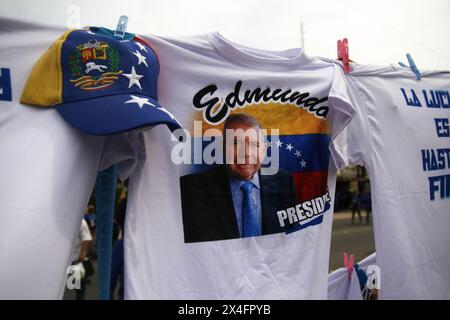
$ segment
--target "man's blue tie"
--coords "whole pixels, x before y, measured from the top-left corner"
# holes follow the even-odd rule
[[[243,221],[243,225],[242,229],[243,233],[242,237],[249,237],[261,235],[261,229],[259,224],[257,220],[257,210],[252,200],[251,196],[251,192],[253,188],[253,184],[249,181],[240,186],[243,193],[243,202],[242,207]]]

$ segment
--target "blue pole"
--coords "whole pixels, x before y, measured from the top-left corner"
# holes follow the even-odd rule
[[[102,300],[109,300],[112,247],[112,233],[115,202],[115,196],[118,172],[117,174],[117,166],[114,165],[105,170],[98,172],[95,188],[96,215],[97,237],[97,250],[99,285],[99,298]]]

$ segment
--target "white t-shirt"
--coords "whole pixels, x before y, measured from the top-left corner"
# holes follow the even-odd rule
[[[349,164],[358,164],[366,167],[370,176],[377,262],[381,269],[380,299],[450,299],[450,141],[449,132],[450,106],[450,72],[424,72],[421,81],[416,80],[413,72],[406,68],[366,66],[355,65],[352,73],[346,78],[350,96],[358,111],[350,124],[337,139],[336,147],[339,154],[337,166],[342,167]]]
[[[80,221],[94,186],[97,169],[105,168],[112,164],[107,153],[103,153],[104,146],[109,151],[110,138],[86,135],[68,125],[54,109],[42,109],[19,104],[21,93],[32,67],[43,52],[62,34],[65,30],[1,19],[0,24],[5,27],[0,30],[0,42],[4,44],[0,50],[0,148],[1,152],[0,163],[0,264],[0,299],[62,299],[66,280],[66,268],[70,264],[73,245],[80,229]],[[128,148],[128,144],[121,144],[119,137],[115,136],[115,157],[117,161],[128,159],[129,150],[121,152],[121,147]]]
[[[82,242],[87,241],[92,241],[92,236],[89,230],[89,228],[87,222],[83,219],[82,219],[80,228],[78,236],[76,238],[73,251],[72,257],[72,261],[77,261],[79,257],[81,252]]]
[[[332,215],[333,202],[336,173],[333,165],[329,165],[329,144],[348,122],[354,110],[349,103],[340,68],[305,55],[301,50],[288,50],[280,53],[253,49],[229,42],[216,33],[201,36],[170,38],[150,36],[146,38],[159,57],[160,71],[158,86],[158,101],[179,120],[183,127],[189,130],[193,141],[199,141],[201,135],[218,136],[220,131],[207,133],[206,129],[219,128],[232,111],[250,115],[259,121],[263,129],[269,130],[270,155],[279,152],[281,170],[271,176],[260,175],[255,184],[253,200],[259,211],[260,236],[246,237],[237,220],[245,211],[238,213],[242,198],[239,194],[239,182],[231,179],[232,174],[222,166],[208,167],[204,163],[195,165],[174,163],[173,156],[179,154],[178,143],[167,129],[160,127],[144,132],[137,142],[140,147],[139,162],[129,182],[124,245],[125,255],[125,295],[127,299],[297,299],[326,298]],[[191,158],[195,154],[202,159],[202,148],[197,149],[194,142]],[[298,230],[287,234],[283,231],[290,223]],[[199,121],[201,129],[194,132],[194,120]],[[314,213],[303,211],[309,206],[315,206]],[[273,208],[268,206],[266,199],[272,199]],[[274,135],[271,129],[279,129],[279,136]],[[202,143],[211,147],[213,139]]]

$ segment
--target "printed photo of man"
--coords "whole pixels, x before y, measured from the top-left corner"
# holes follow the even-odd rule
[[[260,169],[266,154],[268,145],[265,141],[263,131],[260,124],[253,116],[243,113],[236,113],[229,116],[225,121],[223,131],[225,164],[215,166],[214,168],[200,173],[186,175],[180,178],[184,237],[186,243],[250,237],[285,232],[280,226],[276,211],[294,206],[296,199],[293,180],[289,172],[279,169],[275,175],[261,175]]]

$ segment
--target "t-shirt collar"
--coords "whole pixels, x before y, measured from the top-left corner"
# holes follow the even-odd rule
[[[206,35],[208,41],[217,52],[220,55],[230,62],[235,64],[247,66],[260,69],[273,70],[289,70],[307,62],[308,59],[301,48],[296,48],[278,51],[263,50],[249,47],[235,43],[225,38],[217,32],[214,32]]]

